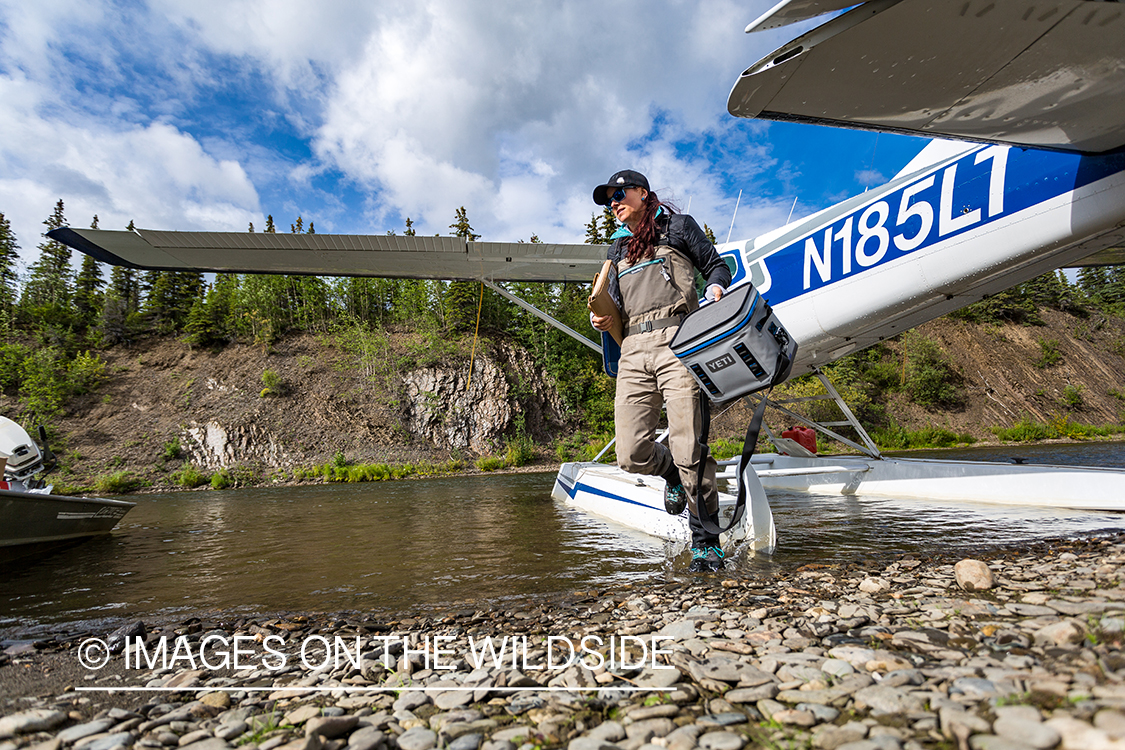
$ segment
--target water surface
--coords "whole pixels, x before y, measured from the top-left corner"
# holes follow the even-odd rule
[[[0,566],[0,637],[132,617],[178,618],[206,611],[248,615],[293,611],[395,611],[418,605],[471,606],[482,601],[684,577],[689,555],[667,548],[662,542],[557,504],[550,496],[554,473],[177,493],[131,497],[137,505],[112,534],[29,560]],[[729,576],[764,577],[811,562],[838,563],[910,553],[926,555],[976,550],[1051,538],[1125,529],[1125,514],[793,493],[770,492],[780,546],[772,556],[733,559]],[[1125,466],[1125,444],[1098,443],[942,452],[941,457],[1002,459],[1015,454],[1034,462]]]

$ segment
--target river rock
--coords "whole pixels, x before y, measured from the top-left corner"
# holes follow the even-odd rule
[[[67,721],[67,715],[62,712],[50,709],[33,709],[1,718],[0,719],[0,738],[6,738],[21,734],[40,731],[47,731]]]
[[[456,738],[447,745],[445,750],[479,750],[484,738],[483,735],[476,733],[469,733]]]
[[[209,692],[199,699],[202,704],[218,708],[225,709],[230,707],[231,703],[230,696],[226,691]]]
[[[348,738],[347,750],[373,750],[386,741],[385,733],[373,726],[364,726],[351,734]]]
[[[66,729],[59,733],[56,737],[64,744],[71,744],[86,737],[106,731],[115,725],[116,721],[110,718],[106,718],[73,726]]]
[[[618,746],[614,744],[588,736],[581,736],[571,740],[568,745],[568,750],[621,750]]]
[[[656,718],[633,723],[625,727],[626,736],[633,740],[639,738],[643,743],[654,737],[664,737],[676,729],[676,725],[668,718]]]
[[[1033,750],[1030,746],[1007,737],[985,734],[978,734],[971,737],[968,744],[971,750]]]
[[[215,729],[214,735],[222,740],[229,741],[234,739],[245,733],[249,728],[247,723],[243,721],[236,722],[222,725]]]
[[[135,739],[133,734],[129,732],[122,732],[108,735],[92,741],[81,746],[85,750],[112,750],[119,747],[128,747],[132,745]],[[226,746],[225,741],[222,745]]]
[[[1105,709],[1098,712],[1094,717],[1093,723],[1098,728],[1106,732],[1114,739],[1121,739],[1125,738],[1125,716],[1118,710]]]
[[[1081,642],[1084,637],[1085,632],[1081,625],[1072,620],[1066,620],[1045,626],[1035,631],[1033,635],[1034,644],[1038,646],[1047,645],[1063,646],[1075,644]]]
[[[211,737],[185,746],[180,750],[226,750],[231,747],[227,742],[215,737]],[[315,750],[310,748],[309,750]]]
[[[286,714],[283,719],[283,723],[298,726],[313,718],[320,716],[321,712],[320,706],[307,705],[302,705]]]
[[[712,732],[702,735],[698,740],[698,745],[705,750],[740,750],[745,743],[745,739],[741,735],[729,732]]]
[[[322,716],[309,719],[305,726],[305,735],[319,734],[327,739],[332,739],[346,735],[354,729],[358,721],[358,716]]]
[[[437,745],[437,734],[431,730],[420,727],[416,727],[406,731],[396,739],[400,750],[429,750]]]
[[[733,703],[753,704],[764,699],[773,699],[779,694],[779,688],[777,683],[770,682],[753,688],[738,688],[731,690],[724,694],[725,699]]]
[[[852,721],[842,726],[823,725],[814,730],[813,739],[813,745],[820,750],[834,750],[845,745],[862,740],[867,736],[869,729],[865,724],[856,721]]]
[[[590,731],[587,736],[593,739],[609,743],[613,743],[625,738],[626,734],[625,729],[619,722],[610,720],[602,723]]]
[[[1037,721],[1030,721],[1007,717],[1000,717],[993,724],[993,732],[997,735],[1026,745],[1039,750],[1049,750],[1059,744],[1062,737],[1056,728],[1043,724]]]
[[[923,705],[919,698],[898,688],[879,685],[873,685],[859,690],[853,695],[858,709],[869,708],[876,713],[891,714],[902,714],[920,711]]]
[[[992,588],[994,584],[993,574],[987,565],[979,560],[971,559],[963,559],[954,566],[955,579],[958,585],[964,590],[970,592],[988,590]]]

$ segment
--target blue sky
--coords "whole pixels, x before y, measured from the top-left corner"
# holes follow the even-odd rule
[[[662,197],[670,197],[725,239],[740,189],[743,194],[731,239],[752,237],[784,223],[796,198],[795,219],[892,177],[925,143],[920,138],[736,119],[726,113],[726,96],[741,71],[795,34],[792,29],[747,35],[742,30],[775,0],[672,0],[616,3],[489,0],[323,0],[315,4],[280,0],[114,0],[0,0],[0,209],[12,224],[26,260],[36,258],[44,220],[60,197],[71,225],[87,227],[96,212],[103,228],[142,227],[164,229],[244,230],[251,221],[260,231],[269,212],[283,231],[300,215],[321,233],[400,233],[408,216],[423,234],[447,234],[457,208],[464,205],[474,229],[487,240],[580,241],[593,210],[590,189],[620,168],[643,170]]]

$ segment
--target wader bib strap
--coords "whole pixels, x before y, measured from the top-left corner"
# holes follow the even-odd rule
[[[745,435],[744,446],[739,462],[737,499],[730,523],[725,527],[721,526],[717,510],[713,515],[703,501],[701,488],[706,460],[709,454],[708,444],[710,421],[709,399],[700,391],[703,414],[703,426],[701,440],[703,447],[700,459],[696,467],[698,478],[696,494],[696,508],[701,525],[707,532],[717,535],[727,532],[738,524],[745,512],[746,504],[746,488],[741,479],[745,469],[749,466],[760,432],[769,395],[776,382],[772,382],[756,408]],[[788,373],[789,363],[783,351],[778,354],[778,365],[775,371],[775,381],[784,373]]]
[[[652,321],[648,321],[635,325],[629,326],[625,332],[625,336],[634,335],[673,327],[677,327],[682,323],[683,315],[677,315],[670,317],[664,318]]]

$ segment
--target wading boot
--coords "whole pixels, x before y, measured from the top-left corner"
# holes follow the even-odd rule
[[[713,546],[702,548],[692,548],[692,561],[688,569],[689,573],[716,572],[722,570],[724,567],[723,559],[724,555],[723,550],[717,546]]]
[[[669,471],[663,477],[666,484],[664,492],[664,504],[666,512],[671,515],[677,516],[681,514],[687,505],[688,498],[678,470],[674,464]]]

